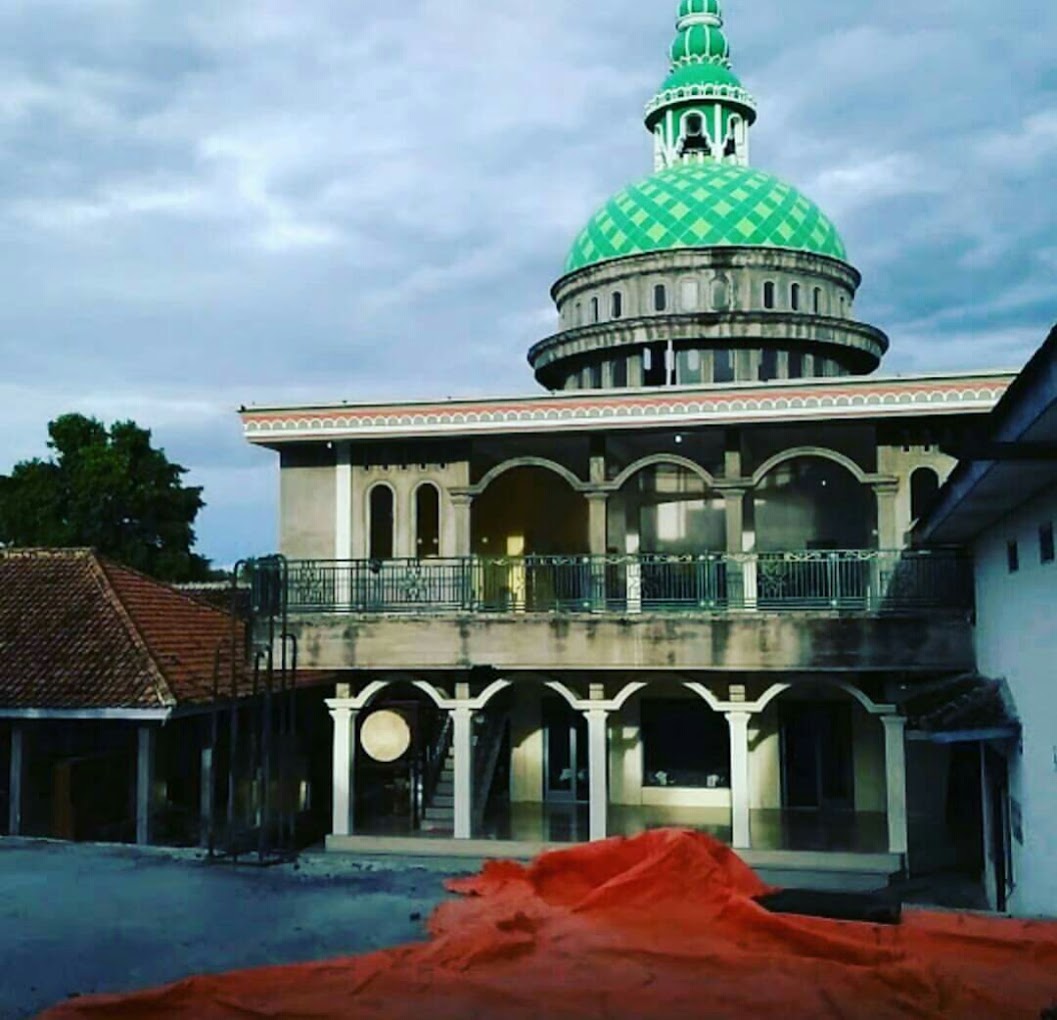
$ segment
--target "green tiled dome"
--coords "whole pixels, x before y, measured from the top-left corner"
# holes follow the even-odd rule
[[[846,249],[836,229],[817,206],[793,188],[773,176],[745,166],[708,161],[679,163],[621,191],[596,214],[576,240],[566,262],[566,274],[597,263],[638,254],[685,248],[745,246],[801,250],[846,261]]]

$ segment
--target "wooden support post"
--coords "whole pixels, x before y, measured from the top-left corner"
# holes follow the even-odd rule
[[[137,734],[136,808],[136,843],[142,845],[150,844],[152,837],[152,817],[154,802],[153,792],[154,780],[156,733],[155,725],[143,724],[138,727]]]
[[[9,811],[8,826],[8,834],[14,836],[20,835],[22,827],[22,792],[24,769],[24,727],[18,723],[12,723],[10,735]]]

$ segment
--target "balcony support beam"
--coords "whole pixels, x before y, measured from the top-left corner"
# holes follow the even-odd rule
[[[895,854],[906,854],[908,849],[905,737],[906,718],[896,715],[881,716],[885,734],[885,748],[889,852]]]

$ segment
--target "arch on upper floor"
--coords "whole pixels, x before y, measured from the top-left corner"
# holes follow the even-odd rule
[[[469,487],[467,491],[474,496],[480,495],[502,476],[512,471],[523,468],[538,468],[552,472],[566,481],[574,491],[583,492],[587,486],[574,472],[559,463],[548,458],[533,456],[524,456],[505,461],[489,470],[478,483]]]
[[[533,683],[549,689],[557,694],[573,708],[577,710],[581,705],[582,699],[561,681],[549,680],[544,677],[531,675],[519,676],[517,683]],[[494,698],[503,692],[515,686],[515,681],[509,679],[501,678],[492,683],[476,698],[471,703],[475,711],[484,710]]]
[[[664,453],[658,453],[641,458],[623,470],[607,487],[614,491],[618,491],[632,478],[641,471],[653,466],[666,465],[680,467],[699,477],[709,489],[715,487],[715,479],[708,471],[690,459],[676,454]]]
[[[856,462],[844,454],[828,448],[812,446],[805,446],[782,451],[769,458],[752,475],[752,487],[756,488],[777,467],[791,460],[812,458],[828,460],[843,467],[859,482],[865,484],[869,484],[869,477]]]
[[[821,686],[826,686],[841,690],[860,704],[872,716],[892,715],[896,713],[895,706],[875,702],[859,688],[845,681],[821,675],[813,678],[810,683]],[[746,707],[758,712],[763,712],[773,701],[793,688],[795,684],[783,683],[774,683],[754,704]]]

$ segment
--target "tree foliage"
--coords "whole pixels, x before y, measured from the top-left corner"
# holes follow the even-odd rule
[[[208,560],[192,552],[195,539],[193,523],[203,504],[201,488],[182,485],[185,468],[169,461],[163,450],[151,446],[151,433],[130,421],[115,423],[108,429],[96,419],[69,413],[48,423],[50,458],[18,462],[9,476],[0,475],[0,543],[7,545],[49,547],[89,546],[117,561],[168,582],[198,580],[209,576]]]

